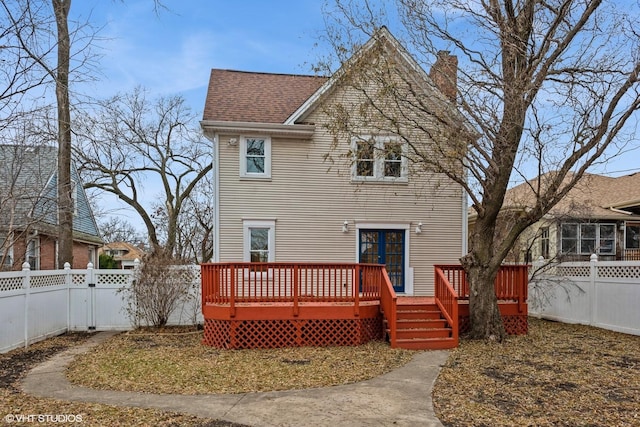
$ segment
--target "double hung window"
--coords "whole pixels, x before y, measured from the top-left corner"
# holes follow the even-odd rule
[[[267,137],[241,137],[240,150],[240,176],[246,178],[271,178],[271,140]]]
[[[389,137],[363,137],[354,139],[352,147],[354,158],[352,172],[352,181],[391,182],[407,182],[407,173],[406,144],[401,143],[397,138]]]
[[[244,245],[244,261],[249,262],[271,262],[275,261],[275,221],[271,220],[245,220],[243,223]]]

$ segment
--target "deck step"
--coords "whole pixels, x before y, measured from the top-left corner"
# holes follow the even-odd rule
[[[443,328],[447,326],[447,321],[444,319],[405,319],[398,317],[396,324],[398,329],[403,329],[426,328]]]
[[[455,348],[457,345],[457,341],[450,337],[448,338],[425,338],[403,339],[396,339],[396,347],[399,348],[413,350],[438,350]]]
[[[441,311],[437,309],[421,310],[407,310],[397,308],[397,317],[405,319],[421,319],[425,318],[434,319],[440,319],[442,316]]]
[[[414,302],[405,300],[397,304],[396,309],[396,338],[395,347],[400,348],[416,350],[431,350],[455,348],[458,340],[454,340],[452,330],[450,326],[442,314],[441,310],[435,303],[423,302],[418,301]],[[384,326],[388,337],[391,334],[385,318]]]
[[[432,338],[447,338],[451,337],[451,328],[446,328],[426,328],[404,329],[396,329],[396,339],[409,339]]]

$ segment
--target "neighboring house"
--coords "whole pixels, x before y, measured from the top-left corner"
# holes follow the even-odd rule
[[[29,262],[31,269],[56,269],[58,227],[57,222],[57,148],[47,146],[0,145],[0,255],[4,270],[20,270],[24,261]],[[97,250],[102,244],[96,223],[77,171],[72,164],[71,175],[74,206],[73,231],[73,268],[85,268],[90,261],[97,266]]]
[[[212,69],[201,127],[214,146],[214,176],[215,239],[214,262],[247,261],[373,263],[385,264],[396,292],[406,295],[434,295],[434,264],[457,264],[466,251],[467,208],[465,195],[459,186],[440,174],[414,174],[404,155],[407,147],[397,135],[376,132],[375,128],[362,128],[362,139],[338,140],[329,132],[326,112],[337,100],[354,99],[361,95],[340,85],[341,72],[330,78],[312,76],[248,72]],[[445,78],[426,74],[384,27],[376,40],[372,39],[361,48],[361,53],[382,45],[381,54],[390,56],[399,64],[397,68],[407,73],[423,87],[425,102],[441,103],[453,109],[451,80],[455,81],[457,59],[443,52],[433,68],[448,69],[454,74]],[[427,140],[414,143],[429,145]]]
[[[540,257],[562,261],[582,261],[589,260],[591,254],[597,254],[599,260],[640,260],[640,172],[630,175],[614,177],[586,173],[572,190],[538,222],[524,232],[514,247],[508,261],[530,262]],[[503,212],[517,212],[532,204],[533,193],[526,182],[507,191]],[[538,178],[529,182],[535,187]],[[470,222],[474,221],[471,215]]]
[[[104,245],[99,251],[99,255],[104,253],[105,254],[112,257],[116,263],[116,268],[121,269],[133,269],[136,265],[136,260],[140,262],[145,254],[143,250],[127,242],[113,242]]]

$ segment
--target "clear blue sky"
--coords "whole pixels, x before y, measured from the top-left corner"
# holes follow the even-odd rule
[[[314,47],[324,26],[322,11],[323,0],[266,1],[240,0],[231,1],[215,0],[162,0],[168,9],[155,15],[153,0],[73,0],[70,15],[88,18],[97,27],[102,27],[99,32],[101,51],[101,83],[95,86],[98,96],[110,96],[119,91],[127,91],[139,84],[145,87],[153,94],[162,95],[179,93],[185,96],[194,110],[199,113],[202,109],[211,68],[303,74],[311,74],[311,65],[317,62],[320,54]]]

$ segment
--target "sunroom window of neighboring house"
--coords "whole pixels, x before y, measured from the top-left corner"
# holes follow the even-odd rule
[[[271,178],[271,140],[267,137],[241,137],[240,148],[240,176],[246,178]]]
[[[244,261],[253,262],[271,262],[275,261],[275,221],[269,220],[245,220],[243,223],[244,247]]]
[[[585,255],[592,254],[615,255],[615,224],[583,223],[563,223],[561,226],[561,252],[564,254],[580,254]]]
[[[407,182],[407,161],[405,153],[406,145],[391,137],[363,137],[354,139],[352,148],[354,155],[352,174],[353,181],[396,182]]]
[[[625,229],[625,249],[640,249],[640,223],[627,223]]]

